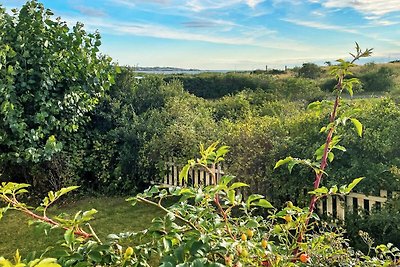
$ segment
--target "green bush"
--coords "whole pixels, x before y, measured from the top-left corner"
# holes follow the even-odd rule
[[[50,179],[56,179],[59,184],[72,177],[57,177],[61,173],[57,170],[61,167],[57,162],[65,155],[58,152],[70,144],[71,139],[88,120],[87,114],[96,107],[101,97],[114,81],[115,68],[111,64],[111,59],[98,53],[101,42],[99,33],[86,33],[82,24],[78,23],[70,29],[65,22],[54,18],[52,12],[36,1],[28,1],[19,11],[15,10],[8,13],[0,6],[0,111],[2,119],[0,123],[0,170],[3,174],[1,179],[12,179],[16,177],[37,185],[46,185]],[[57,159],[52,158],[58,153]]]
[[[303,63],[302,68],[301,66],[298,70],[298,76],[301,77],[313,79],[315,79],[319,78],[322,73],[322,69],[317,65],[313,63]]]
[[[389,91],[393,89],[395,85],[395,74],[392,68],[387,67],[383,66],[378,68],[376,67],[372,68],[371,70],[366,72],[359,75],[360,80],[361,80],[364,91],[369,92],[385,92]]]

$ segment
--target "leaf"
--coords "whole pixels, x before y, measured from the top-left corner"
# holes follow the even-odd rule
[[[65,231],[64,235],[64,239],[68,245],[74,243],[72,242],[76,239],[75,238],[73,230],[69,229]]]
[[[229,146],[221,146],[216,152],[216,157],[217,159],[221,157],[225,156],[225,154],[229,152]]]
[[[220,185],[227,186],[227,184],[231,182],[235,177],[230,175],[224,175],[224,176],[220,178],[219,186]]]
[[[60,267],[62,266],[57,263],[57,259],[53,258],[46,258],[48,259],[44,259],[41,261],[36,265],[33,266],[35,267]]]
[[[318,196],[327,194],[329,190],[327,190],[329,189],[325,187],[321,187],[319,188],[318,188],[312,191],[308,192],[308,193],[312,195],[316,195]]]
[[[264,199],[260,199],[259,201],[255,203],[254,202],[250,205],[261,206],[259,207],[269,208],[273,208],[272,204],[268,201]]]
[[[229,188],[231,190],[233,190],[237,188],[244,187],[249,187],[249,185],[245,183],[239,182],[235,182],[237,183],[233,183]]]
[[[100,263],[102,260],[102,256],[100,252],[98,251],[93,250],[88,253],[88,257],[94,261],[95,262],[96,262]]]
[[[347,186],[346,191],[348,193],[360,182],[366,177],[360,177],[355,179]]]
[[[181,184],[182,182],[183,179],[186,183],[188,180],[188,174],[191,167],[191,166],[192,165],[188,164],[186,165],[182,168],[182,169],[179,174],[179,180]]]
[[[337,149],[341,151],[346,152],[347,151],[345,147],[340,145],[336,145],[331,148]]]
[[[262,195],[257,194],[253,194],[249,196],[246,202],[247,209],[248,208],[250,208],[251,202],[255,201],[256,200],[264,198],[264,196]]]
[[[338,190],[338,188],[335,184],[333,187],[331,187],[328,193],[329,194],[336,194]]]
[[[289,156],[290,157],[287,157],[284,159],[279,160],[275,165],[274,168],[275,169],[279,167],[292,161],[293,159],[293,158]]]
[[[332,162],[334,159],[334,154],[331,152],[328,153],[328,158],[329,162]]]
[[[307,106],[308,111],[309,110],[319,109],[318,110],[321,108],[321,103],[320,101],[316,101],[311,103]]]
[[[354,118],[351,118],[351,120],[354,125],[356,129],[357,134],[361,137],[362,137],[362,131],[363,133],[362,125],[360,121]]]
[[[228,196],[228,200],[229,200],[231,204],[234,204],[235,200],[235,191],[233,190],[229,190],[227,196]]]

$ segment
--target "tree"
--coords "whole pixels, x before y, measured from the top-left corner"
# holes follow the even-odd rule
[[[313,63],[303,63],[302,67],[298,70],[298,76],[301,77],[313,79],[319,78],[321,74],[321,70],[319,66]]]
[[[34,0],[28,2],[19,10],[13,10],[9,14],[0,5],[0,152],[0,169],[10,165],[17,166],[26,166],[50,160],[55,153],[59,152],[68,141],[72,133],[76,133],[79,128],[87,122],[88,118],[86,114],[95,107],[104,92],[114,81],[115,68],[111,63],[111,59],[99,53],[99,47],[101,43],[99,33],[87,33],[80,22],[70,29],[60,18],[53,19],[53,12]]]

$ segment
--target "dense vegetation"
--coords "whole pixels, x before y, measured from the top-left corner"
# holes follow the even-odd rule
[[[274,170],[274,163],[288,155],[303,158],[311,157],[325,139],[319,130],[326,124],[332,101],[322,101],[320,110],[307,109],[308,104],[316,100],[331,99],[338,79],[331,77],[328,68],[309,63],[282,74],[260,73],[239,73],[160,76],[151,74],[140,80],[133,69],[127,67],[120,70],[112,65],[109,58],[99,53],[100,35],[86,33],[80,23],[70,30],[65,23],[53,18],[51,12],[35,1],[30,1],[20,10],[10,14],[0,8],[0,181],[31,183],[36,194],[77,184],[81,185],[84,193],[124,194],[142,191],[152,183],[159,181],[166,173],[165,162],[173,159],[178,163],[185,163],[187,159],[198,156],[198,143],[209,145],[216,140],[231,147],[229,156],[225,157],[224,168],[226,173],[236,175],[237,179],[249,185],[242,193],[266,195],[276,208],[290,200],[296,205],[303,205],[309,200],[302,192],[312,190],[313,171],[298,165],[291,174],[284,170]],[[368,194],[380,189],[399,190],[400,142],[396,129],[400,123],[399,86],[400,66],[396,63],[381,65],[371,63],[356,67],[345,78],[354,81],[355,97],[341,102],[342,111],[356,116],[364,124],[363,137],[359,139],[345,127],[336,130],[348,152],[337,152],[333,163],[326,166],[330,176],[321,186],[349,184],[355,177],[366,176],[356,189]],[[382,232],[375,229],[383,226],[375,223],[374,218],[386,218],[385,225],[390,225],[390,217],[398,218],[399,209],[395,202],[361,225],[379,241],[398,242],[396,229]],[[301,229],[305,213],[290,206],[289,213],[299,220],[294,228]],[[199,200],[200,209],[211,210],[210,202]],[[225,197],[223,190],[210,191],[210,195],[217,194]],[[356,233],[358,228],[350,223],[350,233]],[[185,192],[170,192],[174,196],[185,196]],[[286,250],[285,258],[289,262],[291,253]],[[191,190],[190,199],[199,193]],[[273,232],[279,239],[282,234]],[[244,211],[252,214],[248,207]],[[164,218],[170,224],[172,219]],[[241,222],[248,223],[248,217]]]

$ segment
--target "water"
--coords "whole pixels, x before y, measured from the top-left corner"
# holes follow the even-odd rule
[[[235,72],[232,70],[138,70],[140,71],[136,71],[136,73],[151,74],[161,74],[165,75],[180,74],[192,74],[211,73],[222,73]]]

